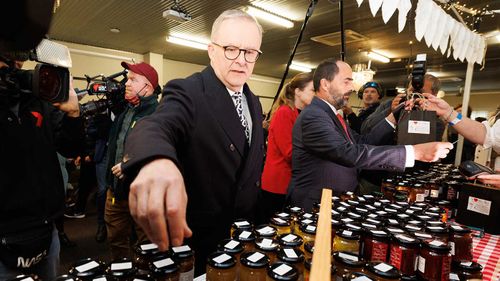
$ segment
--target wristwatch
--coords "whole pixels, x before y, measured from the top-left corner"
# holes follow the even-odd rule
[[[456,117],[451,122],[450,120],[449,125],[453,126],[457,124],[462,121],[462,114],[460,113],[458,113]]]

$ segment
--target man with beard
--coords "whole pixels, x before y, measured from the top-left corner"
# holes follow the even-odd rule
[[[319,202],[322,188],[331,188],[336,195],[346,191],[354,191],[357,186],[358,169],[397,171],[402,171],[407,167],[412,167],[416,160],[429,162],[444,158],[452,147],[452,143],[436,142],[404,146],[375,146],[387,142],[393,135],[395,120],[392,114],[377,124],[370,134],[360,135],[348,127],[342,117],[337,111],[347,104],[349,97],[353,90],[352,70],[348,64],[334,59],[328,59],[319,64],[315,72],[313,80],[316,96],[310,105],[299,116],[293,128],[292,177],[288,191],[288,195],[292,204],[310,211],[314,202]]]

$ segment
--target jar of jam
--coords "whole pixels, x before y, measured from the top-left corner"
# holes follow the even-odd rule
[[[426,188],[420,183],[414,183],[410,190],[409,200],[411,203],[418,202],[424,202],[426,197]]]
[[[386,227],[384,230],[388,232],[393,235],[401,234],[406,233],[401,228],[395,227]]]
[[[104,263],[100,261],[89,258],[85,258],[87,259],[82,259],[74,263],[72,267],[69,270],[69,274],[80,279],[86,280],[90,280],[98,275],[103,274],[106,268]]]
[[[156,281],[152,275],[148,274],[138,274],[134,277],[133,281]],[[102,281],[104,281],[103,279]]]
[[[173,258],[179,266],[179,271],[180,275],[179,280],[181,281],[194,280],[194,264],[195,262],[194,251],[187,245],[177,247],[172,247],[171,249]]]
[[[314,250],[314,241],[309,241],[303,244],[304,250],[305,259],[312,258]]]
[[[300,220],[306,219],[310,219],[311,220],[316,221],[318,217],[318,215],[314,213],[305,212],[300,216]]]
[[[276,255],[278,248],[279,245],[277,241],[273,239],[265,238],[261,237],[256,239],[255,244],[256,250],[261,252],[265,254],[269,257],[270,261],[270,265],[276,261]]]
[[[436,281],[447,280],[449,277],[451,262],[450,247],[445,243],[439,240],[433,240],[424,242],[418,260],[418,269],[417,273],[420,278],[425,280],[432,281]]]
[[[417,231],[416,230],[413,234],[414,237],[418,239],[422,242],[429,241],[433,240],[433,236],[425,232]]]
[[[437,182],[433,180],[431,180],[427,182],[427,187],[429,191],[429,198],[432,200],[437,200],[439,196],[439,186]]]
[[[303,224],[300,228],[300,232],[297,234],[302,237],[304,242],[313,241],[315,240],[316,230],[316,226],[312,224],[307,225]]]
[[[315,225],[316,223],[316,221],[309,219],[302,219],[297,222],[294,227],[294,232],[292,232],[298,235],[302,235],[300,233],[300,227],[304,226],[303,225],[307,226],[308,225]]]
[[[453,210],[451,202],[446,200],[442,200],[437,203],[439,207],[443,209],[444,210],[443,217],[442,221],[445,222],[454,217],[453,215],[452,208]]]
[[[391,227],[398,228],[402,225],[401,224],[398,220],[391,218],[390,218],[386,220],[386,223],[387,227]]]
[[[295,281],[299,279],[299,276],[297,270],[293,265],[283,262],[279,262],[272,264],[267,270],[267,281]]]
[[[304,281],[309,281],[310,277],[310,273],[312,265],[312,257],[310,258],[306,258],[304,262]],[[333,279],[332,277],[332,281],[336,281]]]
[[[299,248],[300,248],[303,243],[303,239],[299,236],[291,233],[286,233],[288,234],[281,234],[278,239],[280,245],[284,247]]]
[[[348,252],[357,255],[359,255],[360,242],[360,238],[359,234],[355,234],[354,232],[347,230],[343,230],[341,231],[337,231],[336,235],[333,242],[333,251],[337,252],[341,251],[344,252]]]
[[[255,237],[254,233],[246,230],[235,230],[233,234],[233,239],[238,241],[241,242],[244,250],[244,252],[253,251],[254,249],[254,245]]]
[[[416,274],[417,259],[419,251],[420,245],[420,241],[407,235],[399,234],[394,236],[391,243],[389,264],[391,264],[401,271],[403,275],[412,276]]]
[[[482,278],[482,273],[483,267],[479,264],[477,262],[467,261],[469,262],[464,262],[452,261],[452,271],[457,274],[458,277],[460,281],[477,280],[481,280]]]
[[[135,248],[134,262],[139,271],[147,271],[149,268],[149,264],[152,258],[159,253],[158,247],[156,244],[149,242],[143,242],[145,243],[138,244]]]
[[[394,180],[390,178],[383,180],[381,184],[381,191],[383,195],[382,197],[391,198],[392,198],[392,194],[393,194],[395,190],[396,184]],[[379,196],[375,196],[376,198],[380,198]]]
[[[234,231],[239,229],[249,231],[253,231],[253,225],[248,221],[244,219],[236,219],[238,220],[234,221],[231,227],[230,233],[230,237],[234,237],[233,236]]]
[[[343,278],[343,281],[375,281],[377,280],[364,273],[360,272],[354,272],[347,275]]]
[[[240,261],[241,265],[239,276],[239,281],[266,281],[267,274],[266,269],[269,264],[269,259],[264,253],[258,252],[253,251],[251,252],[247,252],[241,255]]]
[[[417,231],[422,231],[422,228],[418,226],[411,224],[407,224],[404,226],[404,230],[409,233],[413,233]]]
[[[111,276],[113,276],[116,280],[125,281],[131,280],[136,273],[137,272],[137,268],[133,266],[132,261],[128,258],[120,258],[122,259],[115,260],[111,262],[110,266],[106,269],[106,273]]]
[[[402,182],[398,182],[395,187],[397,191],[404,191],[408,193],[410,192],[411,186],[410,188],[410,183],[407,181],[400,181]]]
[[[237,273],[236,264],[234,257],[229,254],[222,252],[214,252],[208,256],[206,270],[206,281],[236,281],[238,277]]]
[[[472,241],[471,230],[468,228],[457,225],[451,225],[450,228],[450,242],[449,242],[451,249],[452,260],[460,262],[465,261],[472,261],[473,257]]]
[[[358,256],[351,253],[343,252],[335,252],[333,255],[334,264],[336,267],[336,280],[342,280],[344,276],[346,276],[351,273],[356,272],[364,272],[364,266],[365,262]]]
[[[160,254],[153,258],[151,262],[149,267],[151,274],[156,280],[167,281],[180,281],[180,274],[179,267],[178,263],[173,260],[170,254]],[[183,279],[186,280],[188,279]]]
[[[38,276],[33,274],[29,275],[27,275],[21,274],[23,275],[19,275],[14,278],[7,280],[8,281],[36,281],[41,280]],[[67,280],[74,280],[72,279],[66,279]],[[62,279],[62,280],[66,280],[64,279]]]
[[[445,243],[448,243],[449,237],[449,231],[447,227],[437,226],[428,226],[425,228],[427,233],[431,234],[434,238],[439,240]]]
[[[376,229],[378,228],[377,225],[369,223],[370,222],[363,222],[361,225],[363,229],[363,230],[367,231],[371,229]]]
[[[399,190],[394,193],[394,201],[398,203],[402,202],[405,203],[409,202],[409,199],[410,195],[409,191],[407,191]]]
[[[365,232],[362,254],[363,258],[367,261],[380,262],[386,262],[389,250],[389,240],[390,236],[387,232],[380,230],[375,230],[371,229],[371,230]]]
[[[319,213],[321,205],[321,203],[319,202],[315,202],[313,203],[312,212],[315,213]]]
[[[264,238],[268,238],[272,239],[276,237],[277,233],[277,229],[274,227],[267,224],[263,224],[258,226],[255,228],[255,233],[257,238],[263,237]]]
[[[280,248],[277,253],[278,261],[289,263],[289,264],[294,265],[297,270],[299,277],[300,281],[301,280],[303,279],[304,265],[304,253],[300,250],[292,248],[280,247]]]
[[[279,217],[272,217],[270,221],[270,225],[276,228],[278,236],[279,235],[285,233],[290,233],[292,232],[290,220],[285,220]]]
[[[286,209],[292,216],[295,221],[296,221],[300,218],[301,214],[305,211],[300,207],[296,206],[287,206]]]
[[[363,218],[363,216],[359,214],[352,212],[348,212],[347,215],[348,218],[350,218],[355,221],[361,221]]]
[[[235,259],[237,268],[239,267],[240,256],[243,252],[244,251],[242,243],[238,241],[231,239],[223,239],[218,245],[218,250],[232,255]]]
[[[52,281],[74,281],[75,279],[76,278],[70,275],[65,274],[63,275],[58,276]],[[11,280],[21,280],[30,281],[39,280],[37,276],[35,277],[38,279],[34,279],[32,276],[29,280],[30,276],[23,275],[15,277],[18,279],[8,279]],[[21,278],[22,277],[24,278]]]
[[[400,280],[401,276],[401,272],[395,267],[384,262],[371,262],[367,264],[366,270],[367,274],[373,278],[378,281],[395,280]]]
[[[406,223],[409,224],[416,226],[421,227],[425,226],[425,223],[423,221],[417,220],[410,220]]]
[[[340,200],[345,202],[346,201],[350,199],[354,199],[355,197],[353,192],[351,191],[345,191],[341,193]]]

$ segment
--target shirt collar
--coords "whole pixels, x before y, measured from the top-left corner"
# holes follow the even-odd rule
[[[324,102],[331,108],[335,115],[339,114],[338,113],[338,112],[335,107],[325,100],[324,99],[317,97]]]
[[[227,90],[231,97],[232,96],[237,92],[231,90],[230,89],[226,87]],[[243,93],[243,87],[241,87],[241,88],[238,92]]]

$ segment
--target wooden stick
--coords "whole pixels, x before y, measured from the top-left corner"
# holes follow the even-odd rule
[[[323,189],[322,193],[320,210],[317,229],[315,239],[311,273],[309,281],[327,281],[331,279],[331,247],[332,243],[331,238],[331,225],[332,189]]]

